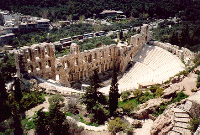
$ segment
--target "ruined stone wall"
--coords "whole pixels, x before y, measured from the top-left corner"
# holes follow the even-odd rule
[[[115,61],[118,69],[123,73],[125,70],[128,64],[133,58],[136,54],[150,39],[150,34],[149,29],[147,23],[141,27],[141,34],[139,34],[132,36],[130,41],[130,45],[114,45],[104,46],[90,50],[86,50],[80,53],[78,44],[73,43],[70,47],[70,54],[64,56],[57,59],[55,59],[55,47],[53,44],[45,43],[34,45],[30,47],[23,47],[15,53],[18,72],[18,75],[21,71],[21,73],[26,72],[30,73],[30,75],[34,75],[42,77],[46,79],[53,79],[58,81],[62,84],[68,86],[73,82],[77,82],[81,80],[87,80],[93,73],[93,69],[97,69],[100,74],[108,70],[113,68],[113,62]]]
[[[21,49],[16,52],[15,53],[15,58],[18,76],[19,76],[20,73],[28,73],[32,76],[38,76],[42,77],[46,79],[54,79],[54,81],[56,76],[55,59],[55,50],[53,45],[49,43],[43,43],[39,44],[35,44],[30,47],[28,46],[21,47]]]
[[[182,46],[179,50],[179,46],[173,45],[169,43],[164,43],[157,41],[150,41],[150,44],[155,45],[164,49],[170,52],[178,57],[185,62],[186,65],[190,66],[192,64],[192,60],[194,59],[197,54],[195,53],[194,53],[188,49],[183,47]]]

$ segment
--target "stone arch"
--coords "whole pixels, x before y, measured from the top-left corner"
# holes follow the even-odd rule
[[[78,58],[75,58],[75,65],[78,65]]]
[[[147,35],[145,38],[145,41],[147,41]]]
[[[51,67],[51,60],[48,60],[48,66]]]
[[[87,62],[87,56],[85,56],[84,59],[85,62]]]
[[[41,58],[41,51],[40,47],[36,48],[38,49],[38,57]]]
[[[94,59],[97,59],[97,53],[95,51],[94,55]]]
[[[105,70],[107,70],[107,64],[105,64]]]
[[[29,58],[32,62],[32,56],[31,51],[32,50],[28,49],[29,57]]]
[[[102,57],[104,57],[104,51],[102,51]]]
[[[120,56],[120,50],[118,50],[118,56]]]
[[[70,67],[70,63],[68,59],[66,62],[67,69],[68,68]]]
[[[83,77],[83,71],[80,71],[80,79],[84,78]]]
[[[137,39],[137,45],[139,45],[139,41],[140,41],[138,37]]]
[[[93,55],[89,54],[88,61],[89,63],[92,62],[92,56]]]

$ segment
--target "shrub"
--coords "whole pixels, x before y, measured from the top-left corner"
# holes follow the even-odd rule
[[[126,130],[127,135],[133,135],[134,128],[132,126],[128,128]]]
[[[70,113],[77,114],[79,113],[78,108],[78,104],[79,104],[78,100],[74,99],[75,98],[70,98],[69,102],[68,100],[68,104],[67,108]]]
[[[199,69],[198,71],[197,69],[195,72],[195,74],[199,75],[200,73]]]
[[[163,95],[163,89],[162,88],[158,88],[154,94],[152,95],[155,97],[159,97]]]
[[[122,92],[121,96],[122,100],[127,100],[131,93],[130,91],[125,91],[123,92]]]
[[[149,90],[153,93],[157,92],[155,91],[161,86],[159,85],[154,85],[150,87]]]
[[[136,89],[137,90],[133,91],[133,93],[137,100],[138,101],[140,102],[140,99],[143,95],[142,90]]]
[[[191,88],[191,92],[194,92],[196,90],[192,89]]]
[[[89,117],[91,122],[91,123],[104,124],[104,123],[107,119],[109,115],[109,110],[107,110],[104,106],[100,104],[96,104],[92,109],[92,112]],[[102,117],[99,117],[100,116]]]
[[[125,131],[127,126],[129,125],[126,123],[118,117],[117,117],[113,120],[109,121],[108,130],[112,133],[114,134],[120,131]]]
[[[200,124],[200,119],[197,117],[195,117],[190,120],[188,129],[193,133],[195,132]]]
[[[127,104],[126,104],[123,106],[122,107],[124,113],[129,114],[130,114],[131,111],[134,110],[135,106],[133,103],[129,103]]]

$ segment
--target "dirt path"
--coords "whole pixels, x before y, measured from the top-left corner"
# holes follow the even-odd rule
[[[49,104],[48,100],[49,96],[45,96],[46,101],[39,105],[35,107],[30,109],[31,110],[26,111],[26,116],[29,118],[33,116],[35,112],[36,111],[40,110],[43,106],[45,108],[43,109],[48,109],[49,105]]]
[[[142,128],[138,128],[134,130],[134,134],[137,135],[150,135],[150,131],[153,123],[153,120],[149,119],[148,119],[144,120],[144,122]]]

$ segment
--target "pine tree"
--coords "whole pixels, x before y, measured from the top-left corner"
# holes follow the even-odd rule
[[[99,76],[96,69],[95,68],[93,76],[89,79],[91,79],[91,84],[87,89],[86,93],[84,94],[82,98],[84,100],[82,101],[85,105],[86,104],[87,109],[90,113],[91,112],[93,107],[98,103],[102,104],[106,104],[106,101],[104,96],[100,91],[99,93],[98,88],[102,87],[101,83],[101,79],[100,81]]]
[[[170,43],[173,45],[179,45],[179,41],[178,34],[177,32],[173,32],[172,36],[170,38]]]
[[[15,88],[14,93],[14,98],[15,100],[13,105],[14,105],[12,109],[13,114],[14,128],[14,135],[22,135],[23,133],[23,131],[21,123],[21,116],[20,114],[21,110],[21,106],[20,102],[23,96],[22,93],[20,86],[20,80],[19,78],[15,78],[14,85]]]
[[[0,86],[0,122],[10,117],[11,115],[11,111],[9,106],[7,102],[8,100],[8,95],[6,91],[5,84],[5,82],[3,77],[0,73],[0,83],[1,81]]]
[[[119,88],[118,90],[117,76],[116,63],[114,63],[113,70],[112,80],[110,89],[109,94],[109,104],[110,116],[113,116],[114,114],[114,113],[118,107],[118,103],[119,93],[118,94]]]
[[[46,116],[45,112],[41,111],[45,108],[41,108],[37,113],[37,116],[35,120],[34,119],[35,128],[36,126],[36,131],[37,135],[48,135],[49,134],[49,130],[47,125],[49,124],[48,121],[48,116]]]
[[[87,112],[91,114],[93,114],[92,117],[90,117],[91,122],[95,122],[99,124],[105,123],[104,122],[107,118],[107,113],[104,105],[108,104],[107,103],[107,101],[105,97],[102,93],[98,91],[98,88],[102,87],[101,82],[98,75],[97,70],[94,70],[94,73],[92,77],[91,78],[91,84],[87,89],[86,93],[83,95],[82,99],[82,103],[86,105]],[[99,117],[100,116],[102,117]]]
[[[50,132],[51,132],[56,135],[64,135],[68,134],[69,129],[69,125],[67,121],[66,120],[66,115],[60,110],[64,103],[62,102],[64,102],[64,98],[59,94],[58,94],[56,95],[55,95],[50,98],[49,99],[50,106],[49,107],[49,114],[48,123],[50,128]]]
[[[181,46],[188,46],[190,44],[190,40],[189,27],[187,24],[185,27],[186,28],[182,30],[180,41],[181,42]]]
[[[121,30],[119,34],[119,39],[122,40],[123,38],[123,31]]]
[[[14,93],[15,100],[19,105],[20,103],[20,102],[23,96],[22,93],[20,86],[20,79],[19,78],[15,78],[14,85],[15,88]]]
[[[14,135],[23,135],[23,131],[21,121],[21,116],[17,106],[17,104],[16,102],[13,108],[13,117],[14,125],[13,123],[14,127]]]

